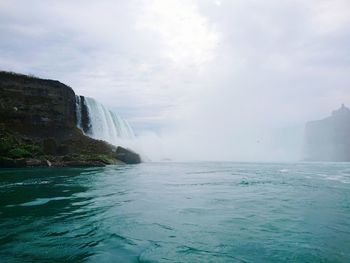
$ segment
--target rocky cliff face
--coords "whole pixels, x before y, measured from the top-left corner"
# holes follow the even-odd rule
[[[103,141],[93,139],[84,135],[82,131],[77,128],[77,121],[76,96],[73,89],[55,80],[45,80],[23,75],[5,72],[0,72],[0,167],[47,166],[99,166],[124,162],[137,163],[141,160],[137,158],[125,158],[122,162],[118,156],[119,152],[118,148]],[[82,125],[84,130],[89,128],[89,119],[86,107],[81,107]],[[80,99],[84,102],[84,96]]]
[[[341,108],[333,112],[331,116],[321,120],[309,122],[306,124],[305,135],[305,154],[306,160],[315,161],[350,161],[350,110],[342,104]]]
[[[68,131],[72,129],[76,126],[75,106],[75,93],[71,88],[55,80],[44,80],[23,75],[11,74],[4,72],[0,72],[0,123],[3,123],[14,130],[25,134],[41,136],[53,136],[60,132],[60,133]]]

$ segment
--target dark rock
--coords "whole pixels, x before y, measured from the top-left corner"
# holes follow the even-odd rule
[[[0,72],[0,122],[8,125],[12,130],[33,135],[41,135],[41,134],[54,136],[59,133],[76,127],[75,106],[75,93],[71,88],[63,84],[58,81],[41,79],[19,74],[13,74],[6,72]]]
[[[105,163],[98,161],[90,161],[79,160],[75,161],[68,161],[63,163],[63,166],[68,167],[102,167],[106,165]]]
[[[66,155],[70,153],[71,151],[72,153],[72,150],[70,146],[63,143],[63,144],[58,145],[56,149],[58,151],[56,151],[58,155]]]
[[[4,157],[0,156],[0,167],[7,168],[17,168],[26,167],[26,162],[24,158],[18,159],[14,159],[6,157]]]
[[[140,155],[128,149],[118,146],[115,153],[116,158],[122,161],[127,164],[136,164],[141,163],[141,159]]]
[[[45,138],[43,141],[43,151],[45,154],[52,155],[56,154],[56,150],[57,146],[56,141],[52,138]]]
[[[83,155],[71,154],[73,155],[68,155],[61,157],[57,156],[52,159],[51,158],[52,164],[52,166],[57,167],[99,167],[107,165],[116,164],[122,164],[124,163],[119,160],[117,160],[109,155]]]
[[[45,165],[45,164],[42,160],[38,159],[30,158],[31,159],[26,159],[26,166],[31,167],[39,167]]]

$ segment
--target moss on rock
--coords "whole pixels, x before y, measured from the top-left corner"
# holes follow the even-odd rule
[[[18,147],[17,149],[17,147],[12,149],[8,152],[8,156],[12,158],[18,159],[19,158],[31,157],[33,155],[30,152],[23,148]]]

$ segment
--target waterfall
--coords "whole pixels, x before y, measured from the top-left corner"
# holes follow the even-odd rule
[[[128,140],[134,139],[134,133],[131,127],[128,122],[120,117],[119,115],[105,107],[104,105],[96,101],[95,99],[87,97],[81,97],[77,96],[80,97],[76,99],[77,108],[77,127],[81,129],[87,135],[93,138],[106,141],[112,144],[116,145],[120,145],[123,141]],[[87,116],[88,120],[84,120],[84,107],[86,108]],[[88,121],[88,124],[84,124],[84,122]]]
[[[80,96],[76,95],[76,111],[77,127],[80,129],[82,129],[82,120],[81,111],[82,113],[81,104],[81,100]]]

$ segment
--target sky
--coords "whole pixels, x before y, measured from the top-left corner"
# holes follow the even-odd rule
[[[307,121],[326,117],[343,103],[350,105],[350,2],[346,0],[117,0],[36,1],[0,0],[0,69],[35,75],[39,77],[56,79],[72,87],[77,94],[93,97],[117,112],[129,121],[138,136],[140,150],[152,160],[170,159],[183,160],[291,161],[302,158],[303,127]]]

